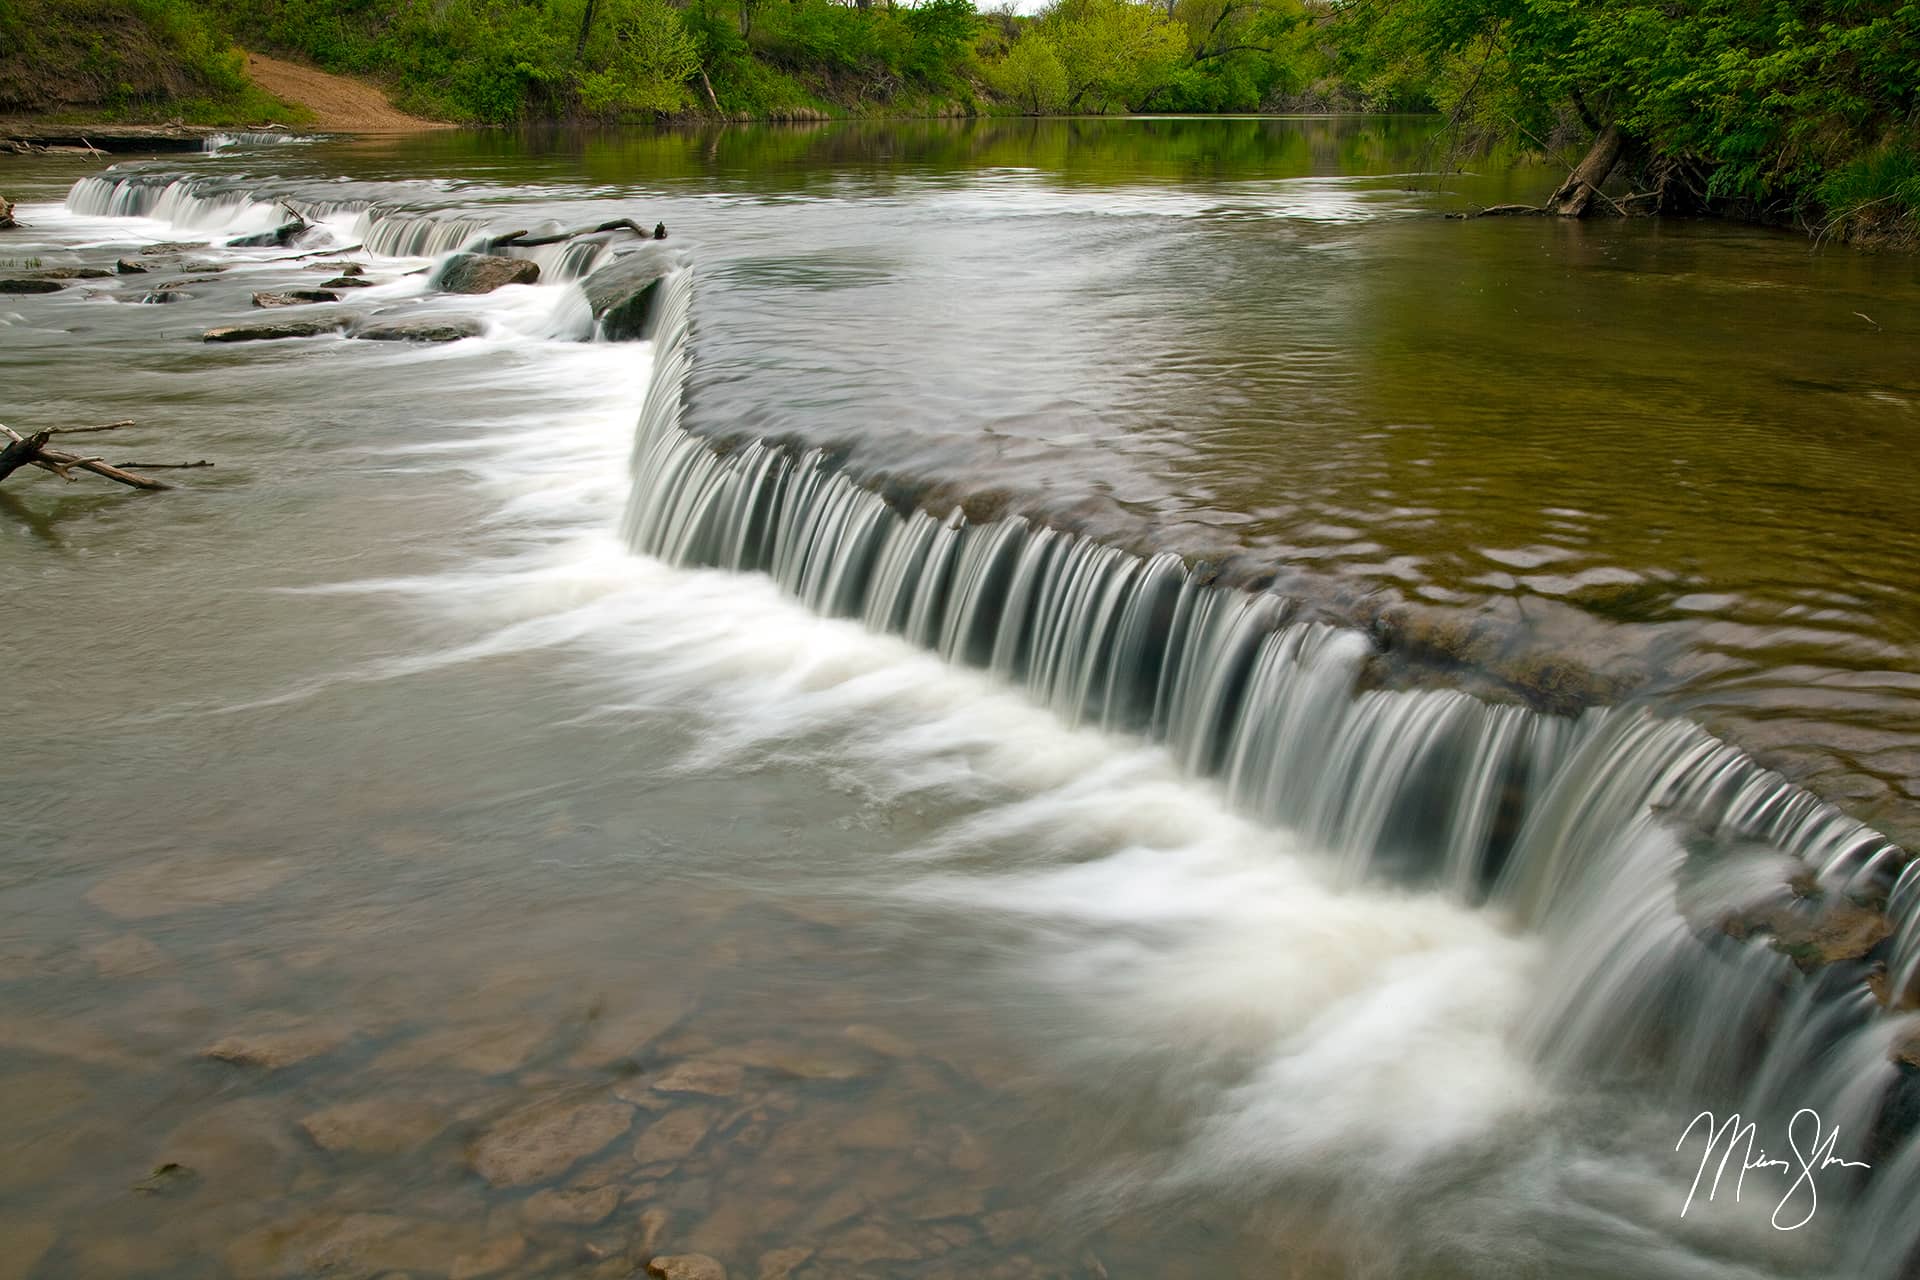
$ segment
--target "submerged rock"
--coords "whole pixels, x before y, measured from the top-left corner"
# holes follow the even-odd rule
[[[398,1154],[413,1150],[432,1140],[446,1125],[441,1116],[426,1106],[386,1098],[342,1103],[305,1116],[299,1126],[318,1146],[327,1151],[353,1151],[378,1154]]]
[[[554,1189],[540,1191],[529,1197],[522,1206],[522,1213],[529,1222],[594,1226],[609,1217],[620,1204],[624,1195],[623,1188],[615,1184],[594,1188]]]
[[[242,1066],[258,1067],[270,1071],[283,1069],[330,1052],[344,1044],[351,1036],[346,1029],[335,1025],[290,1023],[247,1030],[228,1035],[204,1050],[202,1056]]]
[[[484,332],[484,326],[477,320],[465,317],[434,317],[369,322],[352,327],[347,335],[353,338],[374,341],[393,341],[441,343],[479,336]]]
[[[660,282],[676,268],[678,261],[667,249],[650,247],[618,256],[611,263],[594,271],[580,283],[594,316],[599,337],[611,341],[636,340],[647,336]]]
[[[64,286],[61,281],[41,278],[0,278],[0,295],[19,295],[51,293],[60,291]]]
[[[339,294],[327,290],[313,289],[278,292],[257,292],[252,295],[252,305],[257,308],[272,308],[339,301]]]
[[[495,1187],[530,1184],[551,1178],[624,1134],[632,1123],[632,1109],[615,1101],[571,1105],[539,1103],[508,1115],[479,1138],[470,1150],[470,1164]]]
[[[717,1109],[701,1106],[691,1106],[672,1111],[652,1123],[636,1140],[632,1153],[635,1163],[643,1168],[674,1163],[684,1160],[700,1147],[712,1130],[719,1117]]]
[[[538,264],[530,260],[489,254],[460,253],[450,257],[433,277],[432,287],[442,292],[475,295],[489,293],[508,284],[532,284],[538,281],[541,272]]]
[[[336,317],[327,319],[311,319],[289,320],[220,327],[207,331],[202,339],[207,342],[233,343],[310,337],[336,333],[344,329],[347,322],[344,318]]]
[[[1770,946],[1792,960],[1805,973],[1834,963],[1863,959],[1893,932],[1892,924],[1883,913],[1843,899],[1830,904],[1797,903],[1771,906],[1725,919],[1721,930],[1738,940],[1757,934],[1770,935]]]
[[[647,1273],[662,1280],[727,1280],[727,1273],[723,1265],[712,1257],[701,1254],[683,1254],[656,1257],[647,1264]]]
[[[744,1067],[737,1063],[698,1060],[679,1063],[653,1082],[651,1088],[662,1093],[686,1093],[720,1097],[731,1096],[739,1092],[744,1082]]]

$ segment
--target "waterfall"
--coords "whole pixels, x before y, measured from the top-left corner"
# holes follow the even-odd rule
[[[1143,557],[1016,516],[984,521],[906,507],[861,484],[828,451],[760,440],[722,447],[683,428],[694,283],[684,270],[662,286],[653,378],[637,431],[625,535],[636,550],[676,564],[765,573],[809,608],[896,635],[1024,689],[1068,720],[1159,740],[1189,773],[1218,780],[1232,806],[1327,848],[1351,881],[1381,878],[1435,887],[1544,935],[1555,961],[1530,1035],[1540,1060],[1580,1079],[1653,1081],[1684,1109],[1744,1106],[1749,1117],[1809,1107],[1882,1155],[1870,1202],[1920,1194],[1919,1094],[1892,1060],[1897,1042],[1920,1029],[1920,992],[1920,865],[1889,841],[1691,722],[1638,707],[1596,708],[1572,718],[1486,703],[1457,691],[1366,689],[1362,676],[1373,645],[1358,631],[1302,619],[1282,596],[1213,584],[1172,555]],[[1829,958],[1796,954],[1782,934],[1850,910],[1865,944]],[[1920,1239],[1920,1227],[1881,1227],[1875,1268],[1895,1267]],[[1756,932],[1729,921],[1770,919]]]

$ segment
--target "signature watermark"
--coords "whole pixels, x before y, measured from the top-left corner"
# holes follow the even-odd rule
[[[1828,1132],[1816,1110],[1804,1108],[1794,1113],[1785,1130],[1791,1158],[1771,1157],[1758,1144],[1758,1126],[1735,1113],[1722,1122],[1710,1111],[1699,1112],[1688,1124],[1674,1150],[1679,1153],[1698,1133],[1705,1143],[1700,1162],[1681,1215],[1684,1219],[1718,1154],[1706,1200],[1714,1200],[1731,1168],[1735,1174],[1731,1182],[1732,1200],[1739,1202],[1748,1172],[1764,1171],[1769,1177],[1789,1176],[1792,1180],[1770,1217],[1774,1229],[1792,1231],[1809,1224],[1818,1208],[1817,1175],[1829,1169],[1869,1169],[1871,1165],[1833,1154],[1840,1136],[1838,1125]]]

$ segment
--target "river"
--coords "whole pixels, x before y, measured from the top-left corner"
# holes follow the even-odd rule
[[[1915,1258],[1920,1048],[1920,827],[1920,545],[1909,440],[1920,421],[1920,263],[1733,224],[1442,217],[1546,192],[1555,172],[1482,155],[1446,179],[1432,121],[1344,118],[942,122],[266,141],[159,159],[10,158],[0,180],[25,226],[0,238],[0,277],[149,257],[153,269],[0,300],[0,419],[20,431],[133,417],[137,429],[79,439],[113,461],[215,461],[155,495],[25,470],[0,485],[0,614],[8,644],[0,950],[0,1276],[626,1275],[656,1254],[711,1254],[735,1277],[1901,1277]],[[488,232],[659,221],[686,265],[663,285],[648,342],[592,341],[574,255],[538,250],[543,282],[469,299],[425,296],[434,257]],[[435,347],[327,336],[226,346],[201,334],[254,318],[250,293],[318,284],[311,262],[364,266],[350,309],[417,308],[478,318],[482,335]],[[1802,1106],[1840,1129],[1816,1202],[1770,1167],[1708,1199],[1690,1119],[1742,1112],[1777,1156]],[[226,247],[283,219],[282,200],[316,221],[291,248]]]

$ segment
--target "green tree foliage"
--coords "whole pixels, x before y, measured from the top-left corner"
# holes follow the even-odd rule
[[[1004,57],[989,67],[990,81],[995,90],[1028,114],[1040,115],[1057,113],[1065,108],[1068,100],[1068,83],[1066,71],[1051,41],[1043,31],[1030,31],[1011,46]]]
[[[1774,215],[1831,216],[1874,199],[1894,209],[1920,210],[1901,175],[1920,142],[1920,5],[1914,0],[1369,0],[1345,7],[1334,21],[1343,67],[1355,80],[1387,86],[1410,81],[1430,84],[1437,104],[1496,129],[1547,139],[1556,131],[1617,127],[1702,202],[1735,202]]]

